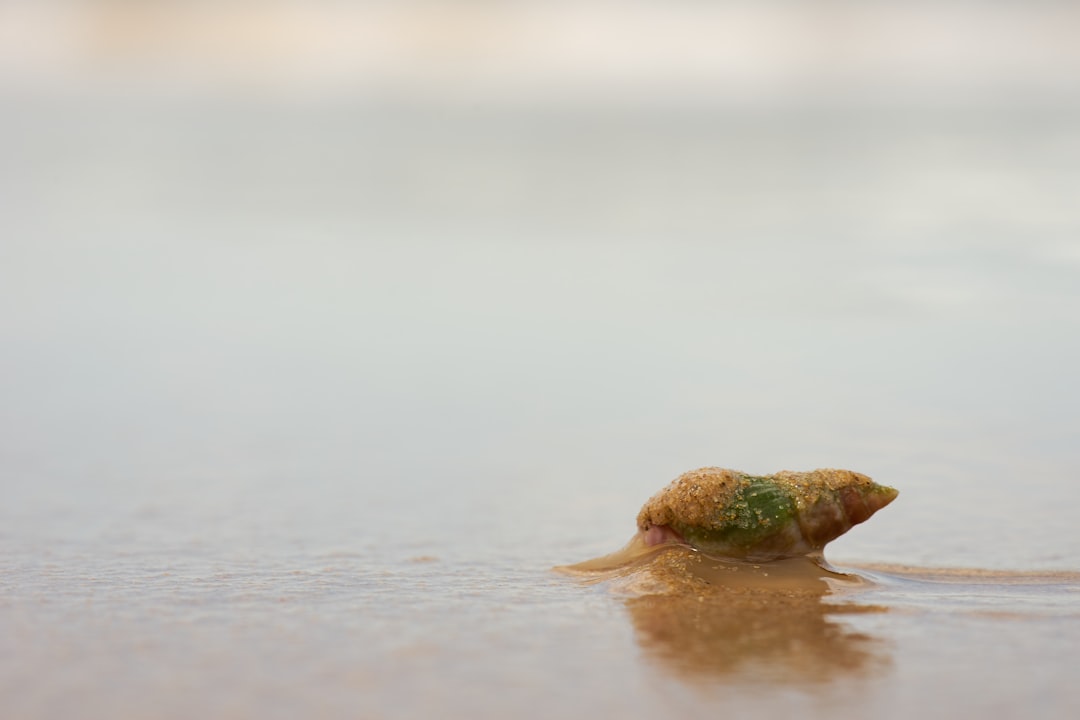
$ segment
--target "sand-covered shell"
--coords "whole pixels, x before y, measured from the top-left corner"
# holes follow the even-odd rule
[[[751,560],[765,560],[811,554],[820,551],[825,545],[891,502],[899,494],[895,489],[875,483],[867,476],[847,470],[823,469],[806,472],[783,471],[773,475],[759,476],[722,468],[708,467],[685,473],[654,496],[644,505],[637,518],[638,527],[647,544],[654,545],[666,542],[684,542],[712,555]]]

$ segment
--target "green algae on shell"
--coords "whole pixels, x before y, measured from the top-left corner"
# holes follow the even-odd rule
[[[867,476],[847,470],[823,469],[806,472],[782,471],[773,475],[759,476],[722,468],[708,467],[685,473],[654,496],[644,505],[637,518],[638,528],[648,546],[680,541],[712,555],[751,560],[768,560],[820,552],[825,545],[891,502],[899,494],[895,489],[875,483]]]

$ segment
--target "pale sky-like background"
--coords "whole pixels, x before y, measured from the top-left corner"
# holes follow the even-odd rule
[[[471,2],[295,2],[136,2],[104,0],[25,2],[6,0],[0,7],[0,70],[6,86],[99,79],[210,88],[244,84],[299,94],[352,90],[494,95],[517,99],[538,95],[645,95],[658,97],[722,93],[726,101],[794,100],[855,94],[883,101],[915,95],[944,101],[998,94],[1072,96],[1080,55],[1073,32],[1080,21],[1080,9],[1071,2],[998,3],[994,2],[725,2]]]
[[[242,513],[249,496],[277,497],[303,528],[379,535],[404,526],[438,528],[437,512],[489,503],[493,513],[524,512],[520,522],[496,531],[602,551],[623,538],[641,501],[670,478],[697,465],[720,464],[757,472],[845,465],[902,488],[901,500],[840,547],[859,557],[939,564],[1072,566],[1080,536],[1062,507],[1076,506],[1080,455],[1080,103],[1080,7],[1076,3],[654,2],[6,2],[0,2],[0,479],[10,498],[8,525],[48,532],[50,518],[73,517],[58,533],[151,504]],[[349,526],[353,507],[380,507],[368,525]],[[550,508],[566,495],[578,498],[564,517]]]

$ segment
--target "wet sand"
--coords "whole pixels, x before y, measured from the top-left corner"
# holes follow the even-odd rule
[[[933,615],[944,610],[1005,621],[1057,618],[1075,633],[1080,631],[1080,605],[1073,605],[1080,590],[1080,573],[1062,572],[1031,573],[893,566],[864,566],[837,570],[818,556],[756,563],[713,557],[685,546],[646,547],[637,535],[622,550],[607,556],[556,570],[587,584],[600,583],[623,601],[644,657],[668,675],[693,684],[834,684],[848,677],[887,676],[893,661],[887,632],[880,635],[858,631],[857,615],[881,615],[876,624],[888,624],[887,615]]]
[[[645,656],[678,677],[699,681],[714,677],[737,676],[749,682],[778,681],[822,681],[847,673],[869,672],[884,660],[873,639],[847,630],[833,618],[850,613],[885,612],[884,606],[824,602],[827,595],[841,598],[869,584],[862,576],[830,570],[819,558],[794,558],[758,564],[710,557],[682,545],[646,549],[637,535],[622,551],[602,559],[557,570],[588,583],[602,582],[623,599],[636,635]]]
[[[712,560],[683,547],[631,548],[629,563],[569,571],[391,549],[376,553],[343,551],[277,554],[246,559],[236,556],[71,555],[59,547],[41,562],[6,563],[0,585],[0,705],[5,718],[109,717],[114,718],[280,718],[297,716],[402,718],[595,717],[647,718],[727,712],[756,717],[940,716],[973,708],[984,718],[1071,717],[1080,700],[1073,676],[1080,658],[1080,573],[1015,573],[880,566],[826,568],[811,558],[756,565]]]

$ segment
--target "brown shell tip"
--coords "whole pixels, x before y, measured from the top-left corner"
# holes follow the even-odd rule
[[[864,486],[849,486],[841,489],[840,496],[845,513],[852,525],[864,522],[879,510],[891,503],[898,495],[898,491],[893,488],[871,482]]]

